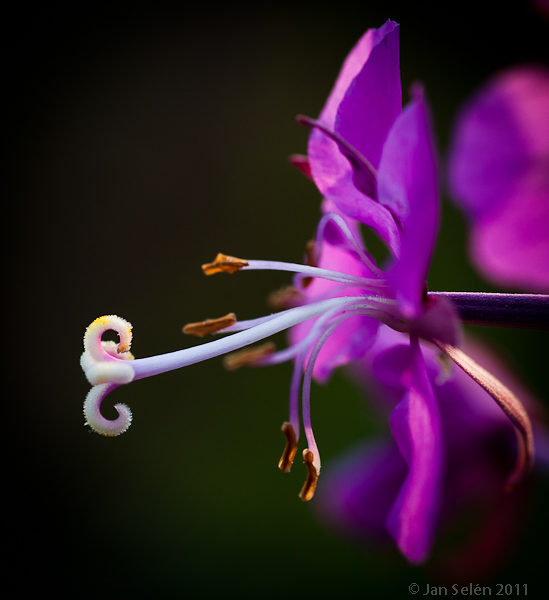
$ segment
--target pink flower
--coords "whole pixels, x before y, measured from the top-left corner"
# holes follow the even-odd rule
[[[466,211],[471,225],[470,240],[470,252],[473,263],[487,279],[504,286],[538,292],[549,292],[549,71],[536,67],[518,67],[498,75],[481,89],[463,109],[458,119],[449,159],[449,179],[451,190],[456,200]]]

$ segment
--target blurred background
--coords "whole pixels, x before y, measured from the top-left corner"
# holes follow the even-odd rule
[[[445,4],[365,1],[325,4],[307,2],[259,7],[150,3],[123,8],[44,6],[19,12],[9,23],[4,121],[8,148],[4,229],[9,368],[5,423],[9,538],[6,545],[14,566],[8,573],[22,593],[50,591],[58,598],[213,597],[222,593],[252,598],[408,595],[409,583],[439,585],[431,565],[411,567],[395,552],[381,553],[351,545],[321,527],[311,507],[297,498],[305,475],[300,460],[288,476],[276,469],[284,442],[279,426],[286,418],[291,365],[226,373],[218,359],[119,388],[106,402],[105,415],[113,417],[112,402],[126,402],[135,417],[129,432],[114,440],[92,434],[83,425],[82,404],[89,387],[78,364],[85,327],[99,315],[115,313],[134,324],[133,354],[140,357],[176,350],[196,343],[180,333],[184,324],[233,311],[242,319],[265,315],[267,294],[290,280],[282,273],[262,272],[205,278],[199,268],[219,251],[238,256],[300,262],[319,216],[320,197],[314,186],[286,162],[290,153],[305,153],[308,131],[293,120],[296,114],[318,115],[348,51],[368,27],[380,27],[389,17],[401,24],[401,61],[404,98],[412,81],[423,80],[432,106],[439,145],[444,153],[458,106],[486,79],[500,69],[524,62],[547,62],[548,20],[528,2],[512,2],[486,20],[482,1]],[[313,387],[313,418],[325,465],[376,429],[366,402],[340,372],[326,387]],[[485,581],[540,587],[546,562],[548,480],[539,480],[511,554]],[[430,290],[498,291],[478,278],[467,263],[463,216],[445,200],[441,233],[429,280]],[[543,403],[548,404],[546,333],[484,330],[476,332],[496,345]]]

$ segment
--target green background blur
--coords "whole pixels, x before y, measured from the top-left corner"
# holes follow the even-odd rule
[[[515,2],[486,20],[483,2],[431,3],[351,2],[278,4],[275,8],[220,8],[210,3],[192,9],[159,3],[153,8],[50,7],[22,13],[10,23],[5,120],[9,149],[4,238],[7,242],[5,275],[9,396],[4,411],[6,497],[12,502],[4,518],[12,526],[6,546],[15,566],[7,572],[22,594],[51,591],[56,598],[207,598],[223,595],[242,598],[407,597],[410,582],[438,584],[428,567],[412,568],[396,552],[380,554],[354,547],[321,527],[310,505],[297,498],[305,473],[299,460],[288,476],[276,467],[284,442],[279,426],[286,418],[291,365],[226,373],[218,359],[120,388],[106,401],[105,415],[112,416],[112,402],[127,402],[135,418],[127,434],[111,440],[91,433],[83,426],[82,403],[89,387],[78,365],[85,328],[95,317],[114,312],[133,323],[136,358],[171,351],[196,343],[181,334],[182,324],[234,311],[242,320],[266,314],[265,296],[291,278],[279,273],[262,272],[205,278],[199,267],[220,251],[238,256],[299,262],[318,221],[320,198],[313,184],[286,163],[288,155],[306,151],[308,131],[293,120],[296,114],[318,115],[347,53],[368,27],[379,27],[390,17],[401,24],[401,59],[404,99],[411,81],[424,81],[430,99],[440,148],[444,151],[458,106],[485,80],[500,68],[525,61],[547,61],[548,22],[526,2]],[[364,401],[340,372],[327,387],[313,387],[313,415],[315,431],[325,464],[375,429]],[[529,596],[546,586],[549,484],[547,479],[539,481],[524,528],[509,559],[488,582],[529,584]],[[445,201],[440,239],[429,279],[430,290],[495,290],[476,276],[466,262],[464,219]],[[547,407],[548,403],[546,332],[480,331],[499,346]]]

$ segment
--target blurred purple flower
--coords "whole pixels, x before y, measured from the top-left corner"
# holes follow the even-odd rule
[[[549,71],[536,67],[518,67],[499,75],[482,88],[463,109],[457,122],[449,159],[449,181],[452,194],[467,213],[471,225],[470,250],[472,261],[486,278],[499,284],[539,293],[549,291]]]

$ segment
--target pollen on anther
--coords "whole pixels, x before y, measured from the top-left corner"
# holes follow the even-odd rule
[[[278,464],[279,469],[285,472],[290,472],[297,450],[297,444],[296,435],[293,426],[288,422],[284,422],[281,429],[287,439],[286,445]]]
[[[266,342],[266,343],[249,348],[245,348],[236,352],[229,354],[224,357],[223,364],[224,368],[229,371],[233,371],[245,366],[252,366],[262,359],[273,353],[276,347],[273,342]]]
[[[201,322],[190,323],[184,326],[182,330],[184,334],[202,337],[220,331],[230,326],[234,325],[237,321],[236,315],[233,313],[229,313],[226,315],[216,319],[207,319]]]
[[[318,478],[318,472],[313,463],[314,459],[314,453],[308,449],[303,450],[303,456],[308,472],[307,477],[299,496],[304,501],[308,501],[313,498]]]
[[[210,263],[203,264],[201,268],[206,275],[211,275],[222,272],[233,273],[248,265],[250,263],[246,260],[218,253],[214,261]]]

